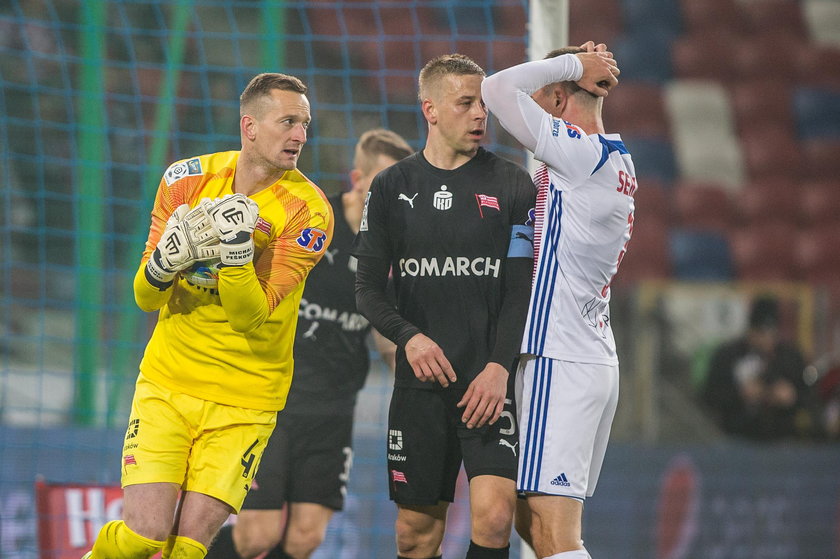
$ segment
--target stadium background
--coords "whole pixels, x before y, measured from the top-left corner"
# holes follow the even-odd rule
[[[392,127],[419,149],[426,131],[414,97],[416,73],[429,57],[463,51],[490,72],[528,58],[529,33],[565,32],[566,19],[527,21],[536,6],[568,16],[569,43],[607,42],[622,66],[621,83],[605,104],[607,130],[621,132],[636,162],[639,182],[634,238],[614,288],[613,319],[622,359],[622,398],[599,491],[587,505],[584,536],[594,557],[665,558],[713,557],[840,558],[840,467],[837,370],[840,328],[840,5],[836,0],[586,0],[528,2],[524,0],[274,1],[225,0],[163,1],[3,0],[0,7],[0,558],[62,557],[68,550],[38,549],[34,486],[37,475],[52,483],[95,483],[84,495],[63,496],[62,514],[74,503],[81,536],[88,539],[115,504],[94,486],[118,484],[120,443],[136,367],[154,319],[134,307],[129,284],[146,235],[151,198],[163,169],[176,158],[238,147],[238,93],[259,70],[282,70],[308,82],[315,121],[299,167],[330,194],[344,188],[356,137],[372,126]],[[799,343],[813,365],[806,372],[812,385],[811,435],[795,442],[759,445],[726,439],[715,427],[696,396],[711,346],[743,329],[750,295],[770,291],[782,298],[785,334]],[[356,452],[347,510],[335,519],[319,557],[393,557],[392,506],[382,483],[383,427],[391,381],[377,362],[359,405]],[[464,498],[453,506],[445,555],[457,558],[469,538]],[[492,119],[487,146],[525,165],[525,155]],[[68,522],[54,511],[56,525]]]

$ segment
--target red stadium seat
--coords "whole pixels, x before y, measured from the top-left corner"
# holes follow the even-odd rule
[[[792,223],[767,221],[754,225],[748,226],[733,232],[729,238],[737,279],[744,281],[792,281],[796,275],[795,251],[797,244],[797,229]]]
[[[668,138],[670,134],[669,124],[665,111],[662,87],[655,83],[645,82],[629,82],[624,82],[609,94],[609,102],[604,104],[604,123],[607,130],[619,130],[623,133],[635,137],[645,137]]]
[[[825,87],[840,91],[840,46],[836,45],[809,43],[801,46],[798,50],[797,79],[798,83],[806,87]]]
[[[804,160],[804,172],[807,177],[816,180],[840,180],[840,138],[813,138],[800,142]]]
[[[771,178],[765,180],[753,182],[746,185],[734,195],[735,221],[736,228],[754,227],[769,224],[773,225],[788,224],[794,228],[798,223],[798,208],[800,197],[799,185],[796,181],[782,178]]]
[[[799,189],[798,217],[802,227],[819,227],[829,224],[840,222],[840,177],[832,180],[808,182],[802,185]]]
[[[768,78],[782,84],[791,84],[796,78],[799,61],[799,50],[802,44],[802,38],[786,31],[776,32],[764,31],[758,34],[747,34],[739,36],[736,41],[731,56],[734,75],[735,80],[756,79]]]
[[[803,38],[808,36],[808,31],[803,12],[803,2],[796,0],[750,0],[738,2],[746,28],[746,32],[755,34],[766,33],[791,33]]]
[[[788,84],[780,83],[771,77],[748,80],[740,80],[731,85],[730,96],[735,118],[736,125],[739,133],[748,131],[757,123],[770,121],[794,134],[796,129],[793,106],[792,87]]]
[[[745,25],[743,15],[738,6],[737,0],[681,0],[680,4],[683,24],[686,34],[701,33],[720,35],[727,34],[738,35],[743,33]]]
[[[644,280],[667,279],[671,274],[671,265],[668,241],[669,235],[669,228],[664,220],[648,219],[634,223],[633,234],[626,253],[622,259],[616,279],[616,284],[625,285]]]
[[[778,177],[801,177],[802,171],[802,155],[798,143],[792,133],[782,125],[769,120],[755,125],[748,130],[744,130],[740,136],[742,150],[747,171],[750,180],[755,180]]]
[[[797,270],[799,279],[815,285],[832,285],[836,284],[840,275],[840,250],[838,250],[838,239],[840,239],[840,222],[835,222],[816,226],[801,230],[797,238],[796,259]]]
[[[711,231],[722,233],[728,232],[732,226],[732,206],[727,189],[719,184],[684,181],[677,183],[673,193],[672,201],[674,224],[682,228]]]
[[[733,78],[734,68],[733,60],[734,38],[727,36],[723,36],[700,34],[686,34],[675,39],[672,44],[671,59],[674,76],[683,79],[703,79],[721,81],[729,84]]]
[[[637,223],[656,220],[661,221],[668,225],[672,222],[671,197],[671,190],[656,180],[650,179],[640,183],[634,196],[635,202],[635,207],[634,216]]]
[[[609,47],[614,39],[623,32],[623,16],[619,4],[616,0],[587,0],[583,1],[569,2],[569,32],[570,36],[569,45],[579,45],[589,40],[599,43],[605,43]]]

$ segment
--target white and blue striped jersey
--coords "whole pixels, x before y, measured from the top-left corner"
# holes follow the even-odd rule
[[[588,363],[617,364],[615,344],[609,321],[610,284],[624,254],[632,232],[636,178],[632,160],[620,137],[614,134],[595,134],[587,136],[572,124],[543,113],[544,121],[535,152],[536,159],[544,162],[534,175],[538,193],[535,227],[535,272],[529,312],[522,348],[522,352],[556,359]]]

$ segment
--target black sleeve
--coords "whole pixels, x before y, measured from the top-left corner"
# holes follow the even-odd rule
[[[526,258],[507,258],[504,269],[504,284],[503,301],[499,316],[495,344],[489,361],[501,364],[510,372],[513,367],[514,362],[520,351],[530,298],[530,291],[533,267],[533,260]]]
[[[379,258],[367,256],[359,256],[358,261],[355,286],[356,305],[359,312],[367,318],[371,324],[378,332],[402,348],[415,335],[421,332],[418,328],[400,316],[391,302],[387,293],[388,278],[390,267],[389,261]]]

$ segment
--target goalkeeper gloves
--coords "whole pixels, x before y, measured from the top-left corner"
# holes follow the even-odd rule
[[[259,214],[258,204],[240,192],[232,195],[227,195],[220,199],[215,200],[209,212],[218,233],[221,262],[223,266],[241,266],[252,261],[254,253],[254,246],[252,236]]]
[[[146,276],[150,283],[162,290],[169,286],[178,272],[188,268],[196,262],[220,257],[218,235],[213,221],[207,210],[212,208],[213,202],[206,198],[191,210],[187,204],[180,205],[169,218],[165,229],[146,267]]]

